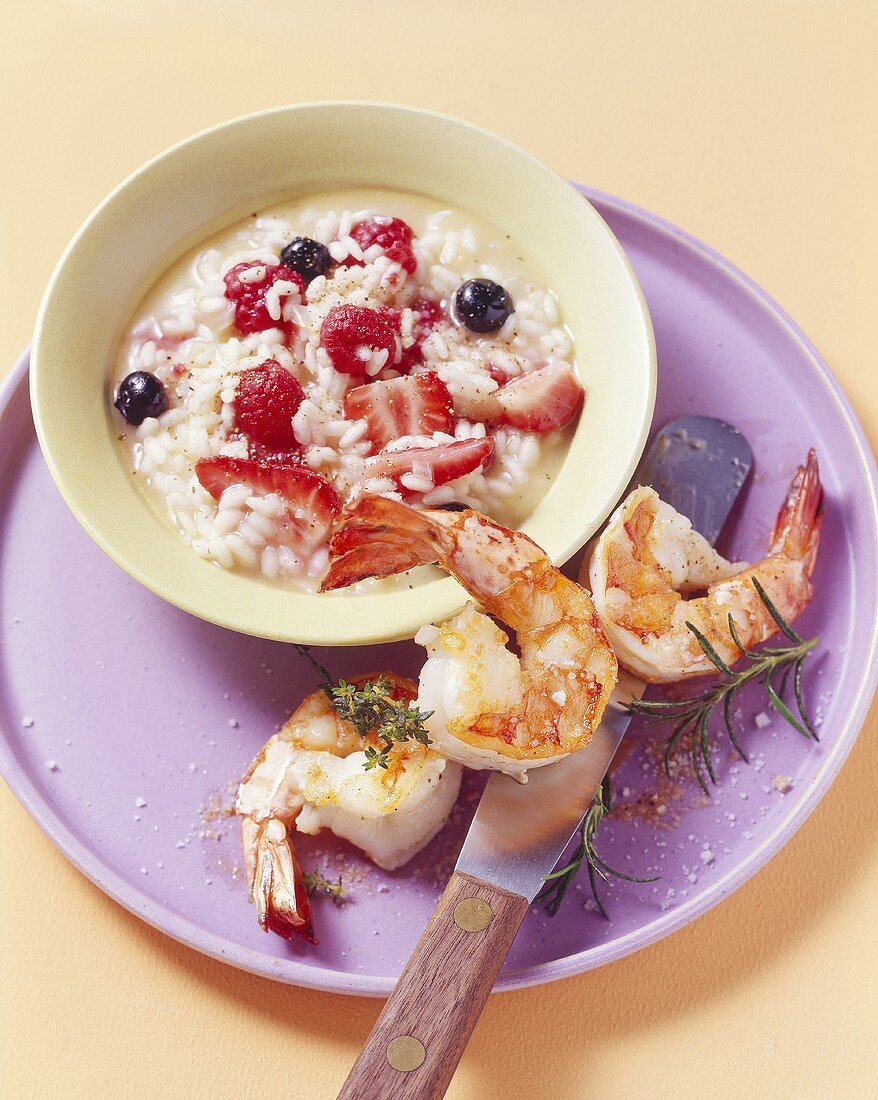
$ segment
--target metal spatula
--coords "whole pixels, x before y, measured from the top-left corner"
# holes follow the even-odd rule
[[[339,1095],[346,1100],[432,1100],[443,1097],[526,911],[580,823],[628,725],[630,717],[612,701],[589,746],[561,762],[531,771],[526,785],[494,772],[488,781],[453,875]],[[673,420],[661,430],[637,471],[633,484],[650,484],[712,542],[716,539],[752,467],[752,452],[740,432],[720,419],[691,416]],[[626,698],[644,689],[627,683]]]

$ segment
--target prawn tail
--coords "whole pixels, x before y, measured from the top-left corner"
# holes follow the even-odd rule
[[[770,553],[783,555],[792,559],[805,561],[808,573],[812,569],[818,546],[823,507],[823,488],[820,479],[816,451],[812,448],[808,453],[805,465],[798,468],[793,478],[785,500],[779,511],[772,535]]]
[[[343,525],[332,537],[329,547],[329,571],[321,586],[321,591],[329,591],[347,586],[370,577],[386,577],[418,566],[438,562],[438,552],[435,540],[435,524],[425,515],[398,501],[378,496],[363,496],[341,516]]]
[[[265,932],[273,932],[288,940],[298,937],[316,945],[313,927],[310,902],[303,873],[283,825],[273,818],[256,826],[254,862],[251,896],[256,906],[259,923]]]

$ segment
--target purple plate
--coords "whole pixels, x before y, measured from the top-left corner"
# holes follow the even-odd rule
[[[135,584],[93,545],[63,504],[39,453],[30,418],[24,357],[4,388],[0,416],[5,459],[0,474],[0,638],[0,769],[28,812],[77,867],[113,898],[152,925],[207,954],[268,977],[320,989],[364,995],[388,994],[447,878],[478,788],[472,777],[451,823],[423,855],[396,873],[382,873],[332,837],[308,839],[299,846],[303,864],[345,879],[349,898],[337,907],[325,896],[314,901],[320,946],[288,944],[259,930],[242,881],[236,828],[228,813],[233,787],[258,748],[315,680],[292,647],[231,633],[188,616]],[[621,811],[602,825],[599,844],[606,861],[629,874],[662,876],[648,886],[613,882],[603,893],[611,920],[596,913],[586,887],[572,890],[555,919],[535,907],[526,919],[498,982],[505,990],[564,977],[618,958],[670,933],[714,905],[753,874],[802,825],[841,766],[866,714],[876,679],[878,540],[875,467],[861,429],[826,365],[792,322],[765,294],[721,258],[677,229],[616,199],[586,191],[622,242],[644,288],[655,326],[660,366],[656,425],[684,412],[718,415],[740,426],[756,454],[756,475],[739,507],[727,551],[738,557],[760,558],[787,481],[811,444],[817,448],[828,499],[814,601],[800,620],[801,631],[825,637],[806,673],[806,694],[820,724],[820,745],[804,740],[754,699],[736,715],[752,763],[731,760],[722,741],[715,751],[721,784],[708,802],[691,784],[655,788],[654,740],[633,728],[615,783]],[[384,667],[415,674],[424,652],[410,643],[318,654],[338,676]]]

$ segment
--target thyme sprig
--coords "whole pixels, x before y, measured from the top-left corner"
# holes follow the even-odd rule
[[[819,636],[806,640],[793,630],[774,604],[757,578],[753,577],[752,582],[763,604],[780,631],[791,644],[763,648],[757,651],[743,646],[731,615],[727,616],[731,640],[742,652],[743,667],[735,671],[724,661],[704,634],[690,622],[685,623],[721,677],[704,692],[680,700],[657,700],[633,699],[628,705],[629,712],[655,724],[676,723],[665,744],[664,755],[665,772],[669,775],[671,758],[677,746],[688,737],[690,760],[695,777],[705,794],[710,794],[705,774],[715,786],[717,782],[709,739],[709,726],[714,713],[719,710],[731,745],[746,763],[748,758],[739,741],[732,720],[732,706],[737,693],[750,682],[759,682],[764,686],[769,702],[791,727],[806,738],[818,740],[817,732],[804,704],[802,689],[802,669],[807,655],[819,642]],[[791,682],[796,711],[783,699]]]
[[[544,901],[546,910],[553,917],[558,911],[570,886],[585,862],[592,894],[599,911],[605,919],[610,919],[598,890],[598,879],[608,884],[611,876],[628,882],[641,883],[655,882],[657,878],[641,878],[630,876],[611,867],[602,859],[595,847],[595,838],[602,819],[612,808],[612,787],[610,778],[607,774],[600,784],[579,828],[579,839],[569,862],[546,877],[544,885],[535,900]]]
[[[305,871],[303,877],[305,887],[309,895],[317,893],[324,893],[330,896],[335,905],[340,905],[344,899],[345,894],[341,875],[337,880],[330,880],[326,878],[318,871],[311,872]]]
[[[296,645],[298,650],[323,677],[319,685],[341,718],[351,723],[362,737],[376,737],[380,744],[378,748],[370,744],[365,747],[364,769],[388,768],[390,753],[394,745],[412,740],[428,746],[431,742],[424,724],[433,712],[424,712],[414,706],[408,706],[393,696],[393,686],[387,677],[380,676],[359,686],[342,679],[334,681],[328,671],[316,661],[306,646]]]

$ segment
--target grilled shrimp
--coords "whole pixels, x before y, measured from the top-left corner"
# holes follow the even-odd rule
[[[340,588],[368,577],[387,576],[422,564],[437,563],[456,578],[487,612],[514,630],[520,657],[507,648],[508,634],[471,604],[440,627],[423,627],[416,638],[429,652],[420,675],[418,707],[433,712],[425,724],[438,752],[472,768],[499,770],[523,779],[527,769],[556,761],[589,743],[618,676],[616,660],[587,591],[561,574],[545,554],[527,535],[505,529],[476,511],[418,511],[390,499],[365,496],[346,512],[346,525],[331,539],[329,572],[322,590]]]
[[[378,866],[389,870],[401,866],[423,848],[442,827],[457,797],[462,769],[420,743],[409,741],[393,746],[387,769],[364,770],[364,746],[371,742],[337,714],[323,690],[310,694],[256,756],[239,788],[235,810],[242,818],[242,839],[249,889],[262,928],[290,939],[294,934],[315,943],[309,901],[290,835],[293,830],[314,835],[324,828],[360,847]],[[418,691],[415,682],[384,672],[397,698],[410,702]],[[378,677],[370,676],[353,681],[358,685]]]
[[[819,544],[823,494],[815,451],[810,451],[805,465],[798,468],[776,520],[767,557],[753,565],[726,562],[691,526],[689,520],[662,501],[651,487],[636,488],[618,508],[597,543],[588,569],[595,605],[622,666],[649,683],[673,682],[715,670],[686,622],[701,631],[728,665],[742,655],[729,630],[729,614],[741,644],[748,648],[770,637],[778,628],[753,584],[755,578],[784,618],[790,622],[807,606],[812,594],[811,576]],[[686,600],[683,594],[706,588],[706,594]]]

